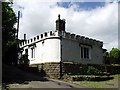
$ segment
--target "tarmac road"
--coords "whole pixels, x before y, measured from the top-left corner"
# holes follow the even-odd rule
[[[74,84],[62,81],[53,79],[50,79],[46,81],[25,81],[24,83],[18,84],[20,83],[8,84],[7,87],[10,88],[86,88],[82,86],[74,85]]]
[[[2,86],[3,90],[9,88],[7,89],[12,88],[84,88],[83,86],[79,86],[78,84],[78,86],[71,83],[66,82],[64,81],[52,79],[46,77],[42,77],[39,75],[38,75],[24,71],[19,69],[15,67],[9,66],[3,64],[4,68],[4,70],[2,71],[4,71],[2,75],[3,75],[2,80]]]

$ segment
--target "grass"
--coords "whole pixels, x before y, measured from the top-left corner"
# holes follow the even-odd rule
[[[120,66],[120,64],[110,64],[113,66]]]
[[[120,80],[120,74],[115,74],[117,75],[111,75],[115,78],[114,79],[105,81],[74,81],[73,83],[77,84],[88,87],[93,88],[118,88],[118,77]]]

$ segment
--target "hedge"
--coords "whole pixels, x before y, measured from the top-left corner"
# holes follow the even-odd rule
[[[103,76],[89,75],[79,75],[77,76],[71,76],[72,80],[75,81],[86,81],[84,80],[89,81],[103,81],[113,79],[113,77],[111,76]]]

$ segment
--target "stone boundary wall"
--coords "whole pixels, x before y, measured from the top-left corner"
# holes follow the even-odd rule
[[[75,75],[84,73],[86,67],[91,66],[92,66],[104,72],[108,71],[106,72],[113,74],[114,74],[118,73],[116,74],[120,73],[120,66],[116,66],[106,65],[86,65],[75,63],[44,63],[36,65],[38,68],[39,72],[42,72],[43,71],[45,75],[51,78],[54,78],[59,79],[66,75],[73,75],[71,74]]]
[[[60,76],[60,63],[43,63],[38,65],[38,69],[40,72],[44,72],[46,75],[47,76],[51,78],[58,78],[59,80]]]

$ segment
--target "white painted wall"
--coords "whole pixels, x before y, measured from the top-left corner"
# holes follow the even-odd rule
[[[81,39],[81,36],[80,39],[75,37],[76,36],[67,35],[63,32],[61,33],[57,31],[51,33],[53,33],[51,36],[49,32],[47,37],[44,36],[44,33],[43,35],[44,37],[40,39],[33,42],[28,43],[23,45],[22,43],[21,47],[25,46],[24,47],[24,50],[22,54],[25,54],[25,49],[29,48],[28,49],[28,59],[30,60],[30,64],[36,64],[48,62],[60,62],[61,60],[61,53],[62,55],[62,61],[65,62],[78,62],[84,64],[101,64],[103,63],[102,48],[99,47],[101,46],[99,46],[101,42],[97,42],[93,40],[91,41],[88,39],[87,38],[85,42],[85,39]],[[88,47],[90,51],[89,50],[90,55],[90,59],[81,59],[81,46],[83,45],[79,43],[81,43],[85,44],[87,42],[90,44],[92,44],[92,48],[91,46],[87,46],[85,45],[85,47]],[[33,58],[31,58],[31,47],[27,46],[31,44],[32,44],[34,43],[36,44],[35,51],[35,57]],[[62,41],[60,40],[60,36],[63,36]],[[62,52],[61,51],[62,48]],[[62,44],[62,47],[61,46]]]
[[[31,48],[29,48],[28,53],[29,56],[28,57],[29,61],[30,59],[30,64],[35,64],[49,62],[60,62],[60,39],[56,38],[52,37],[54,38],[48,39],[43,40],[45,41],[41,41],[37,43],[36,42],[35,53],[35,58],[31,58]]]
[[[87,46],[85,47],[88,47],[90,51],[89,50],[90,55],[90,59],[81,59],[81,46],[83,46],[78,44],[81,42],[70,39],[62,39],[62,58],[63,62],[76,62],[84,64],[102,64],[103,62],[102,50],[99,46],[95,45],[91,46],[93,47]]]
[[[65,61],[74,61],[75,62],[79,60],[80,58],[80,51],[79,42],[77,42],[72,40],[66,39],[62,39],[62,44],[61,42],[62,46],[62,60]]]
[[[103,64],[103,53],[101,48],[95,45],[94,45],[92,49],[91,50],[91,56],[92,60],[91,63],[96,64]]]

